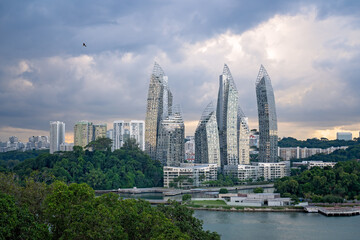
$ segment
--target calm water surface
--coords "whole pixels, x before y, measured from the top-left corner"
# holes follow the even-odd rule
[[[360,216],[346,217],[326,217],[322,215],[313,213],[256,213],[201,211],[195,211],[194,216],[204,221],[204,229],[217,232],[221,235],[221,239],[227,240],[236,239],[264,239],[268,240],[285,239],[291,239],[295,240],[300,239],[329,240],[336,239],[341,240],[360,239]]]

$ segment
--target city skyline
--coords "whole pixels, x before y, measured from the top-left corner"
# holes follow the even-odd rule
[[[356,93],[360,88],[358,63],[360,59],[360,18],[359,14],[360,2],[320,1],[302,1],[292,3],[285,1],[276,1],[270,5],[263,1],[257,1],[251,4],[240,1],[182,3],[144,2],[119,3],[110,1],[102,4],[88,0],[85,6],[66,1],[60,5],[55,3],[23,1],[19,4],[14,2],[1,2],[0,15],[0,102],[0,138],[3,142],[10,136],[17,136],[23,141],[33,135],[48,135],[48,121],[61,121],[67,124],[66,142],[73,142],[73,127],[78,120],[85,119],[94,122],[103,122],[111,126],[114,120],[145,119],[146,99],[149,77],[154,60],[163,66],[171,80],[169,84],[177,102],[182,104],[186,135],[194,135],[199,115],[210,101],[217,99],[218,73],[225,62],[229,65],[238,88],[241,105],[249,119],[249,129],[258,128],[256,100],[254,85],[259,64],[263,64],[271,74],[277,106],[279,137],[290,136],[300,139],[315,137],[336,138],[336,132],[350,132],[357,138],[360,127],[360,96]],[[226,17],[219,18],[218,12],[227,12]],[[81,46],[84,41],[88,47]],[[68,9],[74,10],[70,15]]]

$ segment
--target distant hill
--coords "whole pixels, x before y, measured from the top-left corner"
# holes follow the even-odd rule
[[[359,137],[356,141],[334,140],[321,140],[316,138],[304,140],[298,140],[294,138],[290,137],[284,137],[286,138],[282,138],[278,143],[278,147],[295,147],[320,148],[325,149],[330,147],[349,146],[360,144],[360,139]]]

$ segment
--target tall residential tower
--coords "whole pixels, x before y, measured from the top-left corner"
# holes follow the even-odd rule
[[[166,119],[171,113],[172,105],[172,94],[168,86],[168,79],[164,72],[158,63],[155,62],[152,75],[151,75],[148,93],[147,102],[147,109],[145,123],[145,151],[149,154],[152,159],[156,159],[156,150],[159,132],[160,123],[162,119]]]
[[[51,154],[57,151],[60,151],[60,145],[65,142],[65,124],[64,122],[56,121],[51,121],[50,124],[50,152]]]
[[[275,104],[275,99],[273,90],[270,78],[265,68],[261,65],[258,76],[256,82],[256,90],[258,110],[259,128],[259,162],[278,162],[277,149],[278,148],[277,119]]]
[[[219,132],[220,144],[221,166],[228,165],[237,165],[239,161],[238,154],[238,133],[237,129],[238,115],[238,92],[236,88],[235,84],[230,71],[227,65],[225,63],[222,75],[220,75],[219,80],[219,88],[216,115]]]
[[[195,133],[195,163],[212,164],[217,164],[218,167],[221,167],[219,138],[218,127],[216,119],[216,113],[215,108],[213,102],[210,102],[204,110],[196,130]]]
[[[159,128],[159,133],[157,143],[157,150],[156,159],[160,161],[164,166],[180,166],[180,163],[184,162],[185,153],[184,144],[185,132],[185,128],[180,109],[180,107],[173,110],[173,113],[161,121]]]

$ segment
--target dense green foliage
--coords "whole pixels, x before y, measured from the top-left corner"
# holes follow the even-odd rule
[[[78,184],[74,183],[67,185],[62,182],[57,181],[49,185],[35,181],[27,178],[25,186],[18,185],[15,175],[0,173],[0,239],[165,239],[220,239],[218,234],[202,230],[202,222],[192,216],[193,212],[174,201],[168,206],[152,207],[147,201],[131,199],[122,200],[115,194],[105,194],[99,197],[95,197],[95,191],[86,184]]]
[[[253,191],[255,193],[264,193],[264,189],[261,187],[256,187],[258,188],[254,188]]]
[[[22,179],[30,176],[47,183],[51,183],[58,179],[67,183],[86,183],[95,189],[113,189],[131,187],[149,187],[162,186],[162,167],[160,162],[152,160],[142,151],[138,147],[124,148],[112,152],[108,149],[107,151],[101,151],[97,150],[91,151],[83,151],[81,147],[75,147],[73,152],[62,152],[55,154],[44,154],[37,157],[25,160],[14,167],[13,171]]]
[[[158,208],[168,218],[183,232],[187,234],[192,240],[209,239],[214,239],[212,240],[220,239],[220,236],[215,232],[203,231],[202,225],[202,221],[198,219],[193,217],[193,210],[186,207],[175,201],[171,201],[171,206],[159,205]]]
[[[304,140],[298,140],[294,138],[290,137],[284,137],[278,142],[278,146],[281,147],[296,147],[319,148],[323,148],[323,149],[331,147],[348,146],[350,146],[355,145],[360,143],[360,138],[356,139],[356,141],[335,140],[331,140],[323,139],[323,140],[315,138]]]
[[[225,188],[221,188],[219,191],[219,194],[227,194],[228,192],[229,191]]]
[[[34,150],[30,151],[24,151],[26,152],[18,151],[10,151],[8,152],[0,153],[0,172],[8,171],[13,169],[18,164],[26,159],[33,158],[45,153],[49,153],[49,150]]]
[[[316,167],[302,172],[295,176],[281,178],[275,182],[275,187],[277,192],[281,193],[282,196],[301,197],[314,200],[312,202],[341,202],[343,198],[348,199],[360,198],[360,162],[355,161],[338,162],[334,168],[327,167],[323,169]]]
[[[317,161],[332,162],[336,162],[353,160],[360,159],[360,144],[352,146],[349,147],[345,150],[337,150],[330,154],[318,154],[302,159],[295,159],[291,160],[292,162],[297,161]]]

